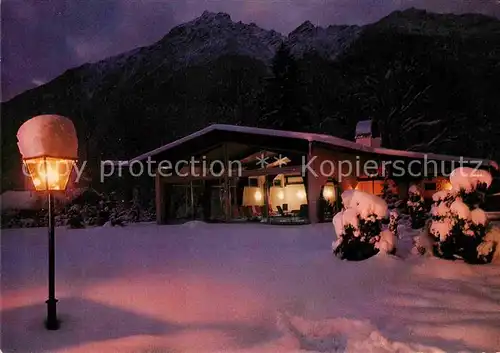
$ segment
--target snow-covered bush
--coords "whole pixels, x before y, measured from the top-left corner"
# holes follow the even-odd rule
[[[398,232],[398,228],[400,217],[399,212],[396,210],[394,209],[390,211],[389,216],[389,223],[388,230],[397,238],[399,237]]]
[[[428,219],[425,226],[421,229],[419,234],[413,238],[413,244],[414,246],[412,250],[413,253],[417,253],[421,255],[432,256],[434,251],[434,237],[430,234],[430,230],[432,219]]]
[[[394,255],[396,251],[397,237],[390,230],[386,229],[387,230],[383,230],[380,234],[379,241],[375,243],[375,248],[381,252],[381,253],[390,254]]]
[[[21,226],[21,228],[29,228],[36,227],[37,225],[36,221],[32,218],[23,218],[20,220]]]
[[[333,253],[343,259],[357,261],[366,259],[376,254],[380,251],[388,252],[392,252],[395,246],[392,234],[381,237],[382,227],[382,219],[386,218],[388,209],[384,200],[379,197],[361,191],[353,190],[347,190],[342,195],[344,210],[336,214],[333,220],[334,229],[338,239],[333,244]]]
[[[384,180],[382,192],[382,197],[387,204],[389,209],[397,208],[399,199],[397,188],[397,187],[394,181],[390,179],[385,179],[387,180]]]
[[[84,220],[81,213],[81,209],[79,205],[72,205],[68,211],[67,216],[67,225],[69,228],[76,229],[83,228],[85,227]]]
[[[407,205],[409,214],[411,218],[411,225],[413,229],[417,229],[421,228],[425,225],[426,217],[426,212],[425,208],[424,199],[419,188],[415,185],[411,185],[408,191],[408,198]]]
[[[81,228],[87,226],[102,226],[107,222],[119,225],[124,225],[131,222],[150,222],[156,219],[154,199],[150,201],[146,209],[142,209],[139,200],[136,198],[129,202],[118,202],[112,199],[112,194],[98,193],[92,189],[81,193],[67,205],[56,205],[54,212],[55,216],[54,218],[56,226],[67,226],[71,228]],[[18,210],[13,210],[3,211],[1,217],[1,228],[41,227],[46,227],[48,217],[46,208],[39,210],[24,211]]]
[[[491,262],[500,263],[500,226],[497,225],[490,228],[483,239],[483,242],[479,245],[477,249],[480,256],[491,256]]]
[[[450,180],[452,187],[451,191],[441,191],[433,195],[434,203],[431,210],[432,220],[429,226],[429,233],[434,237],[434,252],[437,256],[448,259],[460,258],[469,263],[484,263],[491,262],[498,243],[493,234],[488,237],[488,220],[485,212],[479,207],[484,199],[484,193],[491,183],[492,179],[490,174],[484,171],[480,171],[470,168],[458,168],[451,173]]]

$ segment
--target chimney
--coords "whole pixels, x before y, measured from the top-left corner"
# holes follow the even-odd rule
[[[375,125],[372,120],[364,120],[358,122],[356,127],[355,138],[355,142],[363,145],[376,148],[377,147],[381,147],[382,141],[380,135],[377,130]]]

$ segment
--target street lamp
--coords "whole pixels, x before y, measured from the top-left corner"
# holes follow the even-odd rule
[[[37,191],[43,191],[47,192],[48,206],[48,294],[46,328],[50,330],[58,330],[59,322],[57,318],[57,300],[55,296],[55,249],[54,226],[54,202],[53,191],[65,191],[73,167],[77,158],[77,149],[78,143],[75,129],[71,119],[56,115],[39,115],[25,122],[19,129],[17,134],[19,150],[22,156],[24,165],[30,176]]]

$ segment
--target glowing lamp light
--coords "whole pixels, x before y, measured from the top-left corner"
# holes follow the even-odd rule
[[[452,190],[452,184],[449,182],[447,182],[443,184],[443,190],[450,191]]]
[[[40,157],[42,158],[25,159],[24,163],[31,177],[34,186],[37,191],[46,191],[50,190],[52,191],[65,190],[74,164],[74,160],[61,159],[46,157]]]
[[[34,187],[38,191],[42,191],[65,190],[73,167],[77,156],[77,147],[78,143],[75,129],[71,120],[62,116],[54,115],[40,115],[25,122],[17,132],[18,146],[22,156],[24,164],[33,182]]]
[[[334,187],[331,185],[326,185],[323,190],[323,197],[327,200],[332,201],[334,198]]]
[[[262,199],[262,195],[261,190],[260,192],[259,190],[255,192],[254,197],[256,201],[261,201]]]
[[[284,200],[285,196],[283,191],[280,190],[277,194],[278,199],[280,200]]]
[[[301,190],[297,192],[297,198],[301,200],[305,199],[306,197],[306,195],[304,191]]]

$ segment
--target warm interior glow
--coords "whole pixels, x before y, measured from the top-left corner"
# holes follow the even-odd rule
[[[33,182],[35,189],[39,191],[54,190],[65,190],[74,164],[74,160],[61,159],[45,157],[24,160],[25,164]]]
[[[270,186],[267,201],[273,211],[277,211],[277,206],[284,207],[286,203],[288,211],[299,211],[302,204],[307,204],[307,196],[305,188],[303,184],[289,184],[284,187],[278,186]],[[245,186],[243,194],[242,206],[263,206],[265,202],[264,188],[260,187],[255,187]]]
[[[443,184],[443,190],[450,191],[452,190],[452,184],[450,182],[446,182],[444,183]]]
[[[263,195],[263,191],[260,187],[256,187],[246,186],[245,185],[243,195],[242,206],[263,206],[264,204]],[[259,196],[258,194],[260,194],[260,199],[259,200],[256,198]]]
[[[334,201],[335,197],[334,186],[332,185],[325,185],[323,191],[323,198],[331,202]]]

